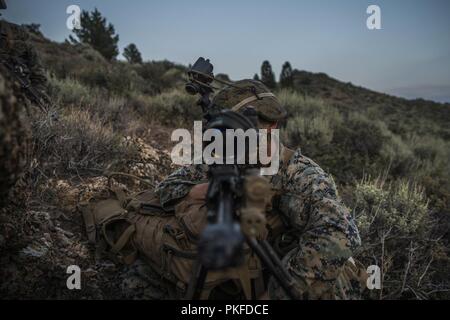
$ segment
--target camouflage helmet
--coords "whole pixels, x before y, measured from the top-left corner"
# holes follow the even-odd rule
[[[253,107],[256,111],[259,117],[267,121],[278,121],[284,119],[288,113],[280,103],[276,97],[261,81],[246,79],[245,80],[241,80],[228,85],[219,91],[214,97],[212,101],[214,105],[223,108],[230,109],[237,112],[245,107]]]

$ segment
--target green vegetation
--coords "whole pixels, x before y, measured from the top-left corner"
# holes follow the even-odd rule
[[[282,68],[282,70],[280,76],[280,87],[283,88],[288,88],[292,87],[293,81],[292,73],[293,71],[290,63],[286,61],[283,65]]]
[[[437,235],[434,227],[436,223],[431,215],[425,193],[422,187],[407,180],[400,180],[389,184],[383,179],[379,178],[374,180],[364,179],[357,183],[354,192],[354,211],[362,238],[363,245],[357,256],[365,265],[376,264],[381,268],[382,280],[382,288],[378,291],[367,292],[368,297],[389,299],[398,298],[411,298],[424,299],[439,297],[440,290],[445,290],[446,286],[445,282],[449,275],[447,270],[443,270],[440,266],[447,264],[449,259],[444,244]]]
[[[79,40],[77,40],[70,36],[71,41],[75,43],[81,42],[82,43],[91,45],[96,50],[102,54],[107,60],[112,60],[116,58],[119,52],[117,44],[119,40],[119,36],[115,34],[115,30],[112,24],[107,24],[106,20],[96,8],[93,12],[82,11],[80,18],[81,22],[80,24],[81,28],[79,29],[75,28],[73,31]]]
[[[289,118],[282,126],[282,137],[288,146],[302,149],[303,153],[317,162],[335,178],[342,196],[357,218],[364,244],[357,256],[365,265],[379,264],[384,270],[383,290],[369,293],[370,298],[432,298],[447,297],[450,286],[448,240],[450,201],[450,105],[420,100],[411,101],[378,93],[333,79],[322,73],[316,74],[292,69],[289,63],[285,63],[277,96],[288,109]],[[138,58],[128,58],[129,62],[109,61],[117,55],[112,49],[106,54],[88,42],[75,44],[50,42],[37,33],[32,33],[32,39],[49,73],[51,96],[60,108],[61,120],[57,123],[50,123],[38,117],[33,126],[37,161],[37,173],[50,178],[64,173],[84,177],[93,173],[89,169],[103,170],[108,167],[126,171],[136,154],[136,148],[128,143],[126,137],[143,137],[143,132],[156,125],[164,126],[169,133],[171,127],[192,128],[192,121],[200,119],[200,109],[195,104],[196,98],[183,92],[185,67],[166,61],[141,62]],[[277,84],[269,62],[265,61],[261,69],[261,80],[273,89]]]
[[[265,60],[262,64],[261,69],[261,82],[263,82],[268,88],[272,89],[276,88],[276,83],[275,76],[272,70],[272,67],[269,61]]]
[[[307,94],[316,75],[310,74],[311,80],[302,79],[303,86],[297,87],[296,91],[283,90],[277,94],[288,109],[289,118],[282,128],[282,135],[286,144],[292,147],[300,147],[305,155],[313,159],[334,176],[348,205],[353,209],[358,221],[364,247],[357,257],[367,265],[382,265],[383,290],[370,292],[369,298],[416,298],[420,299],[448,297],[449,279],[450,275],[449,268],[448,236],[450,217],[450,184],[448,180],[450,176],[450,143],[446,127],[439,127],[440,122],[448,122],[449,118],[435,119],[435,113],[441,113],[445,118],[450,106],[425,102],[430,109],[420,113],[413,108],[424,108],[420,101],[416,107],[409,101],[391,97],[392,101],[399,109],[410,107],[406,112],[406,122],[401,111],[394,111],[387,115],[382,111],[389,106],[379,107],[378,102],[362,104],[356,109],[352,103],[336,100],[327,93],[337,89],[331,87],[326,94],[313,97]],[[365,90],[349,87],[357,97]],[[383,175],[378,179],[372,180],[365,177]],[[379,100],[387,103],[388,96]],[[338,94],[344,97],[345,91]]]
[[[137,64],[142,63],[142,57],[140,52],[135,44],[131,43],[126,47],[124,48],[124,52],[123,54],[127,61],[132,64],[139,63]]]

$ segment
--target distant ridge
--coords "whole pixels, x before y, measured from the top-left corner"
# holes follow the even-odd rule
[[[321,98],[345,110],[363,112],[375,108],[381,113],[380,115],[389,125],[395,129],[395,125],[400,121],[408,121],[408,119],[418,118],[432,121],[439,125],[443,139],[444,138],[450,139],[450,103],[442,103],[421,99],[410,100],[378,92],[348,83],[342,82],[329,76],[324,73],[314,73],[306,71],[293,70],[293,89],[308,96]]]

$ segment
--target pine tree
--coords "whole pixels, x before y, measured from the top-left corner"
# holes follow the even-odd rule
[[[126,47],[124,49],[123,55],[129,63],[134,64],[140,64],[143,62],[142,59],[141,53],[139,51],[137,47],[133,42]]]
[[[282,68],[282,70],[280,76],[280,86],[283,88],[287,88],[292,87],[293,81],[292,68],[290,63],[286,61],[283,65]]]
[[[260,81],[260,79],[257,73],[255,73],[253,79],[254,80]]]
[[[263,62],[261,68],[261,81],[269,88],[273,89],[276,87],[276,83],[274,74],[272,70],[271,64],[267,60]]]
[[[93,12],[82,11],[80,18],[81,22],[81,29],[73,29],[74,34],[77,36],[78,40],[70,36],[69,39],[73,42],[77,43],[79,42],[88,44],[98,51],[108,60],[112,60],[116,58],[119,52],[117,44],[119,40],[119,36],[115,34],[114,26],[111,23],[107,24],[106,20],[96,8]]]

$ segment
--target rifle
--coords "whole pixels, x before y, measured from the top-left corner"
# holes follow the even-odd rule
[[[300,296],[295,287],[293,278],[284,267],[274,250],[265,239],[266,231],[266,223],[264,211],[271,192],[269,182],[259,175],[259,168],[254,166],[235,164],[213,164],[208,167],[209,186],[206,197],[207,213],[207,224],[201,235],[198,244],[198,259],[194,267],[193,273],[188,286],[186,298],[191,300],[200,298],[204,285],[209,270],[221,270],[242,265],[244,257],[244,244],[247,244],[274,277],[290,298],[297,300]],[[251,108],[242,114],[227,110],[220,110],[220,106],[216,106],[211,103],[209,97],[215,88],[211,86],[212,80],[218,80],[213,77],[213,67],[211,63],[203,58],[199,58],[188,72],[190,82],[186,83],[186,91],[191,94],[200,94],[201,98],[196,103],[202,107],[203,112],[204,128],[217,130],[224,132],[228,129],[256,129],[257,112]],[[244,288],[247,297],[252,290],[248,287]],[[227,82],[226,85],[234,85]]]
[[[48,115],[49,112],[49,105],[51,105],[51,101],[48,97],[37,91],[32,87],[26,71],[28,68],[25,64],[11,57],[7,58],[2,56],[0,60],[3,65],[9,70],[14,79],[18,81],[22,90],[24,90],[26,96],[34,103],[39,107],[41,111]]]

